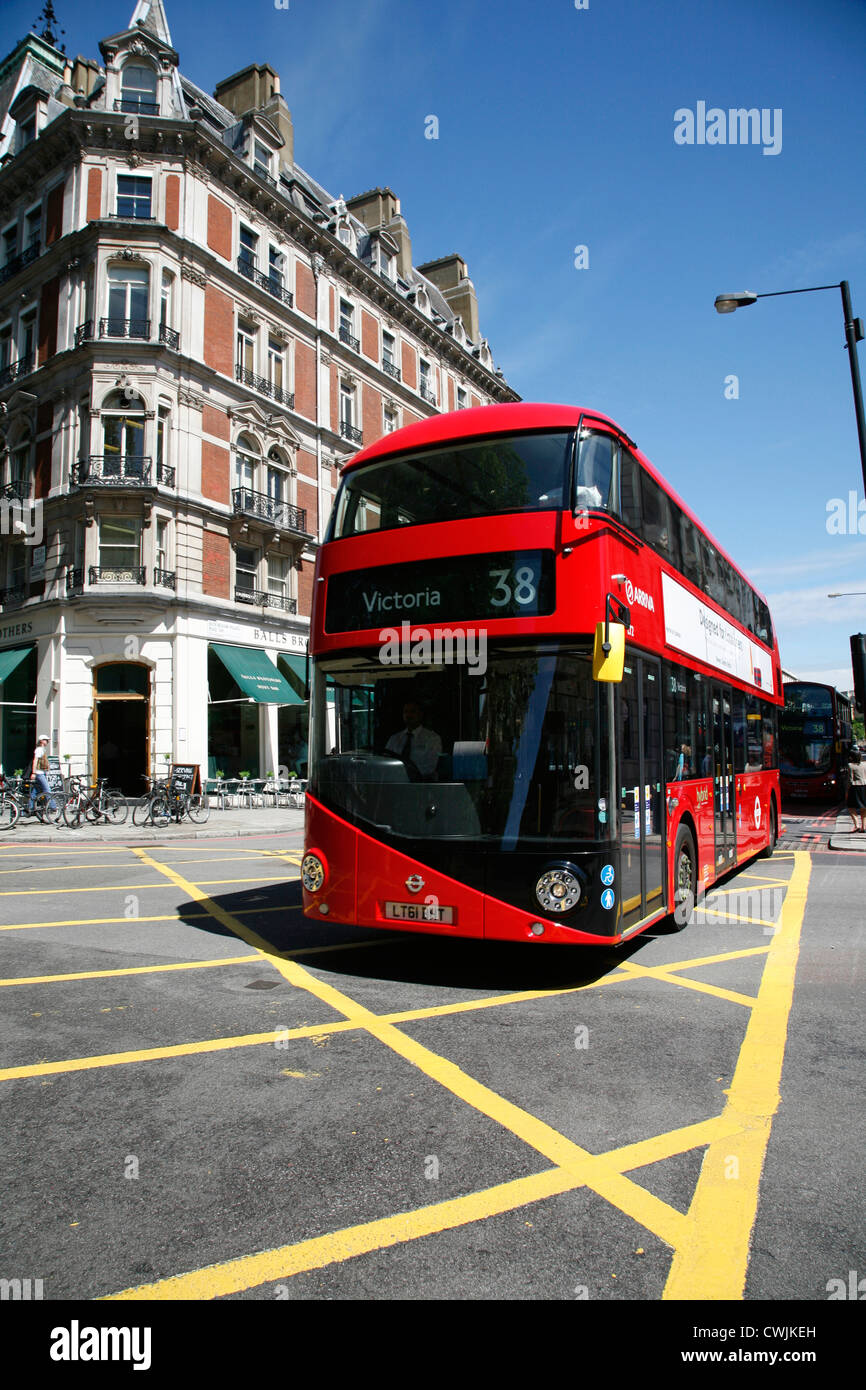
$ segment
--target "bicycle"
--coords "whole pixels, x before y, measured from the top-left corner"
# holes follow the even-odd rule
[[[19,810],[17,802],[2,776],[0,776],[0,832],[13,828],[17,823],[19,816]]]
[[[79,828],[83,816],[92,824],[98,824],[104,818],[109,824],[122,825],[128,817],[129,809],[125,799],[118,789],[107,789],[108,778],[98,778],[97,785],[86,792],[78,778],[72,777],[70,781],[70,789],[63,807],[63,817],[69,828]]]
[[[140,827],[149,823],[161,827],[169,826],[171,819],[171,813],[169,805],[167,782],[141,774],[150,785],[146,792],[133,807],[132,814],[133,824]]]
[[[175,787],[167,786],[166,790],[170,814],[178,824],[182,821],[185,814],[193,823],[200,824],[206,823],[209,817],[210,804],[208,796],[197,793],[191,794],[185,785],[179,785]]]
[[[58,825],[62,817],[65,794],[57,790],[52,790],[47,794],[40,789],[33,800],[33,807],[31,811],[31,799],[33,783],[31,779],[22,777],[9,780],[9,795],[15,801],[19,816],[35,816],[42,823]]]

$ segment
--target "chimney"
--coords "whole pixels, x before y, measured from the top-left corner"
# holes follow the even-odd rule
[[[283,141],[280,161],[292,167],[294,161],[294,143],[292,118],[284,97],[280,93],[280,79],[275,70],[268,64],[253,64],[217,84],[214,93],[215,99],[240,118],[254,112],[258,113],[270,121],[278,131]]]
[[[347,201],[347,209],[371,231],[381,230],[388,232],[398,245],[398,273],[404,279],[408,279],[412,266],[411,240],[407,225],[400,211],[400,201],[389,187],[372,189]]]
[[[469,277],[466,263],[460,255],[453,254],[416,267],[418,271],[434,284],[443,296],[452,312],[461,317],[468,336],[473,343],[479,343],[480,337],[477,297],[473,284]]]

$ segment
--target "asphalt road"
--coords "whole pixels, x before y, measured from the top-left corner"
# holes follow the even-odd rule
[[[866,1276],[862,1182],[862,1018],[866,857],[794,849],[745,865],[712,891],[702,917],[683,932],[653,930],[620,951],[484,944],[307,924],[299,909],[300,831],[259,837],[116,844],[9,842],[0,846],[0,913],[4,1203],[0,1215],[0,1278],[41,1279],[44,1300],[125,1297],[245,1300],[754,1300],[824,1302],[852,1270]]]

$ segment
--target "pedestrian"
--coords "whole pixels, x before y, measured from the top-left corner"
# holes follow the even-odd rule
[[[854,833],[866,833],[866,764],[863,763],[860,749],[855,745],[850,749],[848,770],[849,774],[849,791],[848,804],[854,827]],[[856,825],[858,814],[860,819],[860,826]]]
[[[56,808],[48,779],[49,764],[48,759],[48,753],[49,739],[47,735],[41,735],[38,740],[34,751],[31,772],[30,794],[28,808],[28,814],[34,814],[36,798],[40,792],[44,793],[52,810]]]

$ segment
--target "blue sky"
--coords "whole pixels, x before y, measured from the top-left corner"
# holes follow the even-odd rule
[[[839,290],[768,300],[722,318],[712,308],[722,290],[776,291],[850,280],[855,313],[866,319],[866,102],[866,4],[855,0],[594,0],[580,11],[572,0],[296,0],[279,11],[271,0],[164,1],[183,70],[206,89],[251,61],[268,61],[277,71],[294,120],[296,160],[336,195],[389,184],[401,199],[417,263],[458,250],[465,257],[478,294],[482,329],[510,383],[524,398],[589,405],[609,413],[626,429],[750,577],[769,596],[786,670],[851,686],[848,633],[866,630],[866,597],[830,600],[829,591],[866,590],[866,506],[862,534],[828,535],[828,503],[863,488]],[[767,155],[760,144],[676,144],[674,112],[697,105],[781,111],[781,150]],[[68,52],[98,56],[97,40],[127,26],[134,0],[55,0]],[[4,52],[31,27],[41,0],[5,0],[1,21]],[[427,116],[439,117],[439,139],[425,139]],[[588,247],[588,268],[575,269],[575,246]],[[738,398],[724,396],[730,375],[738,377]]]

